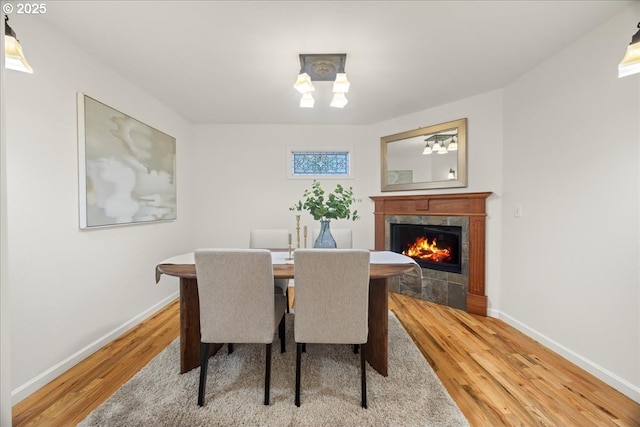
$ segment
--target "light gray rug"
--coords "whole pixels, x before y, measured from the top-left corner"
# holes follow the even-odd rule
[[[389,327],[389,376],[385,378],[367,365],[368,410],[360,407],[360,379],[359,358],[348,345],[307,345],[307,353],[302,356],[302,383],[301,408],[294,405],[295,363],[295,344],[293,340],[293,315],[287,315],[287,353],[279,353],[279,340],[274,341],[272,364],[271,406],[263,406],[264,378],[264,345],[236,344],[234,353],[228,356],[226,346],[210,360],[205,407],[197,407],[199,368],[179,375],[179,340],[175,341],[82,422],[79,426],[173,426],[325,426],[468,426],[467,422],[425,359],[396,318],[390,312]]]

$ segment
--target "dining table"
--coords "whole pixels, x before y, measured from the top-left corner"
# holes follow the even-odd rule
[[[388,376],[388,304],[389,278],[405,274],[413,274],[421,276],[421,269],[415,260],[407,256],[389,251],[370,251],[370,273],[368,306],[368,323],[369,333],[366,345],[366,359],[372,368],[384,376]],[[163,274],[179,278],[180,322],[180,372],[184,373],[200,366],[200,310],[194,252],[171,257],[157,264],[155,269],[156,283],[160,281]],[[288,251],[271,251],[274,279],[294,279],[295,290],[295,251],[291,257]],[[215,353],[222,344],[211,346],[211,354]],[[292,311],[295,317],[295,304]]]

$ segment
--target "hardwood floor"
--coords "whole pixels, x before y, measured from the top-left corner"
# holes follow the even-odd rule
[[[472,426],[640,426],[640,405],[498,319],[471,315],[458,310],[392,293],[388,305],[404,325]],[[13,409],[13,426],[74,426],[179,335],[179,305],[176,301],[122,337],[79,364],[37,392],[15,405]]]
[[[69,370],[47,385],[13,406],[13,426],[39,426],[54,427],[75,426],[175,339],[179,336],[179,302],[176,298],[174,302],[116,340]]]
[[[412,337],[472,426],[640,426],[640,405],[575,365],[498,319],[471,315],[466,312],[397,294],[391,294],[390,307]]]

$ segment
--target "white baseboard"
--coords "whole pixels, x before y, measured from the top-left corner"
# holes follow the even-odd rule
[[[26,383],[18,387],[11,392],[12,405],[14,405],[56,378],[109,343],[113,341],[123,334],[151,316],[174,300],[179,294],[176,292],[136,316],[88,345],[45,371]]]
[[[622,393],[636,402],[640,403],[640,387],[634,385],[622,378],[590,360],[571,350],[543,334],[499,310],[492,309],[488,311],[489,316],[501,319],[506,323],[524,333],[560,355]]]

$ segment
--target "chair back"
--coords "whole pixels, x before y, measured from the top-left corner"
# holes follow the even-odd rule
[[[265,249],[201,249],[195,251],[195,260],[200,310],[201,342],[212,343],[272,343],[274,335],[274,289],[272,260],[270,252]]]
[[[289,229],[252,229],[250,232],[250,241],[249,248],[275,249],[287,249],[289,243],[288,239],[289,233]]]
[[[368,299],[370,264],[370,251],[357,249],[297,249],[294,254],[295,286],[295,319],[294,326],[296,342],[305,343],[361,344],[367,342],[368,330]]]
[[[352,248],[352,229],[347,229],[331,228],[330,232],[336,242],[337,248],[340,249],[348,249]],[[320,230],[315,228],[313,231],[313,240],[310,245],[313,246],[314,242],[318,237]]]

